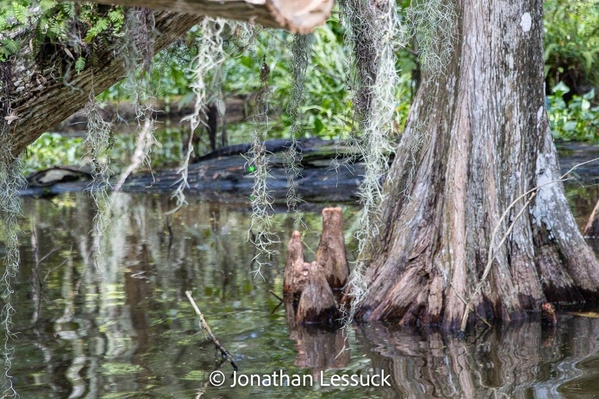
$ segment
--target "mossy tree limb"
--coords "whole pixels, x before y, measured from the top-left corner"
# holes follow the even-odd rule
[[[328,17],[334,4],[334,0],[92,0],[99,4],[113,5],[115,4],[132,7],[144,7],[148,8],[220,18],[244,21],[260,24],[266,27],[287,29],[293,33],[305,34],[312,32],[315,27],[325,22]]]
[[[91,92],[100,93],[126,76],[126,63],[110,48],[99,48],[94,50],[96,62],[89,62],[84,70],[78,74],[72,74],[69,78],[56,73],[60,69],[61,63],[69,61],[67,53],[57,53],[53,55],[53,65],[41,65],[32,54],[23,54],[10,65],[13,79],[9,84],[7,90],[11,106],[10,113],[16,117],[7,128],[8,134],[14,137],[12,151],[13,156],[18,155],[47,129],[57,124],[85,106]],[[153,52],[158,52],[176,40],[203,18],[199,16],[162,12],[155,12],[155,28],[157,33]]]

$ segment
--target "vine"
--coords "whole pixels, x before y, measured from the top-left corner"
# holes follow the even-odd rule
[[[0,281],[4,304],[1,312],[0,321],[4,330],[4,366],[3,397],[17,396],[12,384],[12,379],[10,375],[10,371],[14,349],[10,344],[10,340],[15,336],[12,332],[12,317],[15,311],[11,301],[13,292],[12,283],[16,276],[20,266],[19,236],[20,230],[18,218],[21,214],[20,205],[19,189],[23,187],[24,180],[21,176],[21,162],[20,158],[15,159],[10,152],[10,146],[3,147],[0,157],[0,209],[5,227],[5,247],[6,253],[3,261],[5,268]],[[6,136],[6,130],[3,130],[2,136]]]
[[[94,242],[99,243],[101,238],[109,224],[110,220],[109,216],[110,206],[110,202],[108,194],[108,190],[110,183],[109,179],[111,174],[110,163],[110,159],[107,155],[111,145],[113,124],[104,121],[99,111],[98,105],[91,95],[90,99],[84,109],[84,113],[88,119],[87,128],[87,135],[84,143],[88,145],[90,149],[89,155],[91,159],[91,169],[92,181],[88,187],[90,195],[96,207],[96,213],[94,217],[94,223],[91,234],[97,238]],[[101,251],[97,244],[92,249],[92,257],[97,267],[99,266],[97,257]]]
[[[3,350],[4,370],[2,381],[2,397],[18,397],[13,385],[10,373],[14,349],[10,343],[14,336],[12,331],[14,308],[12,304],[12,296],[13,292],[12,283],[18,272],[20,264],[19,238],[20,230],[18,218],[21,214],[21,207],[19,190],[24,184],[21,171],[21,158],[15,158],[12,152],[12,145],[13,139],[10,133],[10,126],[12,119],[11,99],[8,94],[11,84],[11,64],[7,62],[0,62],[0,121],[0,138],[4,144],[0,148],[0,212],[4,225],[5,253],[3,260],[4,270],[0,279],[0,294],[4,302],[0,315],[0,322],[4,331],[4,346]]]
[[[150,152],[157,141],[154,136],[155,127],[153,90],[148,77],[151,73],[154,43],[153,27],[155,23],[153,15],[148,9],[140,9],[134,8],[127,12],[124,28],[127,40],[123,38],[119,53],[125,62],[128,73],[123,89],[130,94],[130,99],[135,111],[135,118],[137,122],[137,138],[134,152],[129,165],[121,174],[113,191],[118,193],[128,176],[143,164],[150,165]],[[137,73],[140,68],[141,72]]]
[[[433,74],[443,73],[453,51],[453,38],[456,21],[456,13],[452,3],[441,0],[420,0],[411,2],[407,15],[408,22],[411,26],[420,62],[425,70],[429,71]]]

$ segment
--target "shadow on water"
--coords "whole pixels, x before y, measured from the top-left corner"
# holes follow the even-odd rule
[[[281,293],[285,246],[294,222],[285,214],[276,215],[276,230],[280,237],[271,266],[262,269],[263,278],[252,277],[254,249],[247,243],[248,205],[211,204],[188,198],[190,204],[175,215],[169,228],[165,214],[170,208],[167,197],[120,194],[114,197],[112,225],[101,238],[90,234],[95,213],[87,195],[70,194],[43,201],[25,197],[22,241],[22,264],[15,288],[15,352],[11,374],[16,388],[23,398],[196,398],[203,397],[240,398],[255,396],[270,398],[397,398],[589,398],[599,394],[599,319],[561,314],[557,328],[546,328],[536,321],[459,339],[436,332],[423,333],[376,323],[352,326],[345,330],[330,331],[288,325],[284,308],[270,291]],[[233,356],[241,371],[234,377],[232,368],[218,356],[213,345],[204,337],[184,292],[190,289],[213,332]],[[318,208],[304,212],[306,253],[309,258],[317,246],[321,220]],[[344,206],[346,239],[349,243],[358,220],[356,207]],[[216,388],[209,380],[213,370],[223,371],[224,385]],[[96,262],[91,251],[98,243],[101,249]],[[350,259],[355,248],[349,245]]]

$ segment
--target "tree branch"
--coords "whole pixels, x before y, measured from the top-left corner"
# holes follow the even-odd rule
[[[142,7],[173,12],[184,13],[246,21],[273,28],[283,28],[295,33],[306,34],[312,32],[316,26],[323,24],[329,16],[334,4],[334,0],[90,0],[94,2],[100,4]],[[88,2],[89,0],[74,0],[78,2]]]
[[[51,67],[40,65],[34,55],[20,57],[11,67],[11,84],[7,97],[11,99],[9,113],[1,116],[8,125],[8,130],[12,140],[12,152],[15,157],[22,152],[46,130],[62,121],[80,109],[88,102],[90,95],[104,91],[124,77],[127,73],[125,64],[111,48],[94,49],[94,57],[98,62],[91,63],[79,74],[59,72],[62,65],[73,64],[66,54],[54,54]],[[322,24],[329,15],[334,0],[305,0],[301,1],[285,0],[153,0],[146,1],[136,0],[93,0],[98,3],[132,6],[152,7],[178,12],[155,11],[155,29],[158,33],[155,40],[154,54],[163,49],[183,35],[206,15],[254,22],[271,27],[286,28],[293,32],[306,33],[312,31],[316,25]],[[33,51],[30,47],[24,51]]]
[[[31,56],[21,57],[26,61],[16,62],[12,67],[13,84],[9,91],[13,119],[7,128],[13,138],[12,152],[15,156],[19,154],[49,128],[59,123],[83,107],[88,101],[91,94],[102,92],[123,78],[127,74],[124,61],[109,48],[95,50],[94,57],[98,62],[92,62],[80,73],[69,76],[57,72],[62,59],[53,60],[54,67],[42,66]],[[202,19],[202,16],[172,13],[160,11],[155,13],[155,29],[158,33],[155,38],[154,53],[159,52],[184,34]],[[66,59],[66,53],[60,56]]]

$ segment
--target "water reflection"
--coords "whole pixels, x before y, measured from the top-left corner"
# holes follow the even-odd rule
[[[233,398],[253,396],[271,397],[396,398],[484,398],[488,397],[545,398],[593,397],[599,389],[599,319],[561,315],[556,329],[547,329],[534,322],[499,330],[485,331],[464,340],[434,332],[423,333],[381,324],[356,325],[346,330],[328,331],[287,324],[284,308],[269,291],[281,292],[285,245],[294,221],[284,214],[276,215],[276,229],[281,239],[270,268],[262,269],[264,279],[252,277],[254,249],[247,243],[248,204],[212,204],[193,200],[170,220],[165,215],[171,206],[167,197],[119,195],[114,198],[111,228],[101,237],[90,233],[95,215],[93,206],[85,194],[58,196],[51,200],[24,199],[22,250],[23,261],[15,292],[15,330],[19,332],[12,372],[16,388],[23,398],[173,397],[178,398],[212,397]],[[232,369],[215,353],[214,346],[201,335],[195,315],[184,294],[190,289],[216,336],[235,358],[241,373],[261,375],[280,371],[289,375],[312,376],[314,385],[301,387],[262,386],[230,387]],[[389,375],[390,387],[332,386],[334,376],[368,376]],[[320,209],[305,213],[306,256],[316,249],[320,227]],[[355,207],[345,206],[344,215],[348,243],[357,222]],[[218,367],[228,379],[222,388],[210,385],[209,374]],[[102,252],[95,255],[92,249],[99,246]]]

